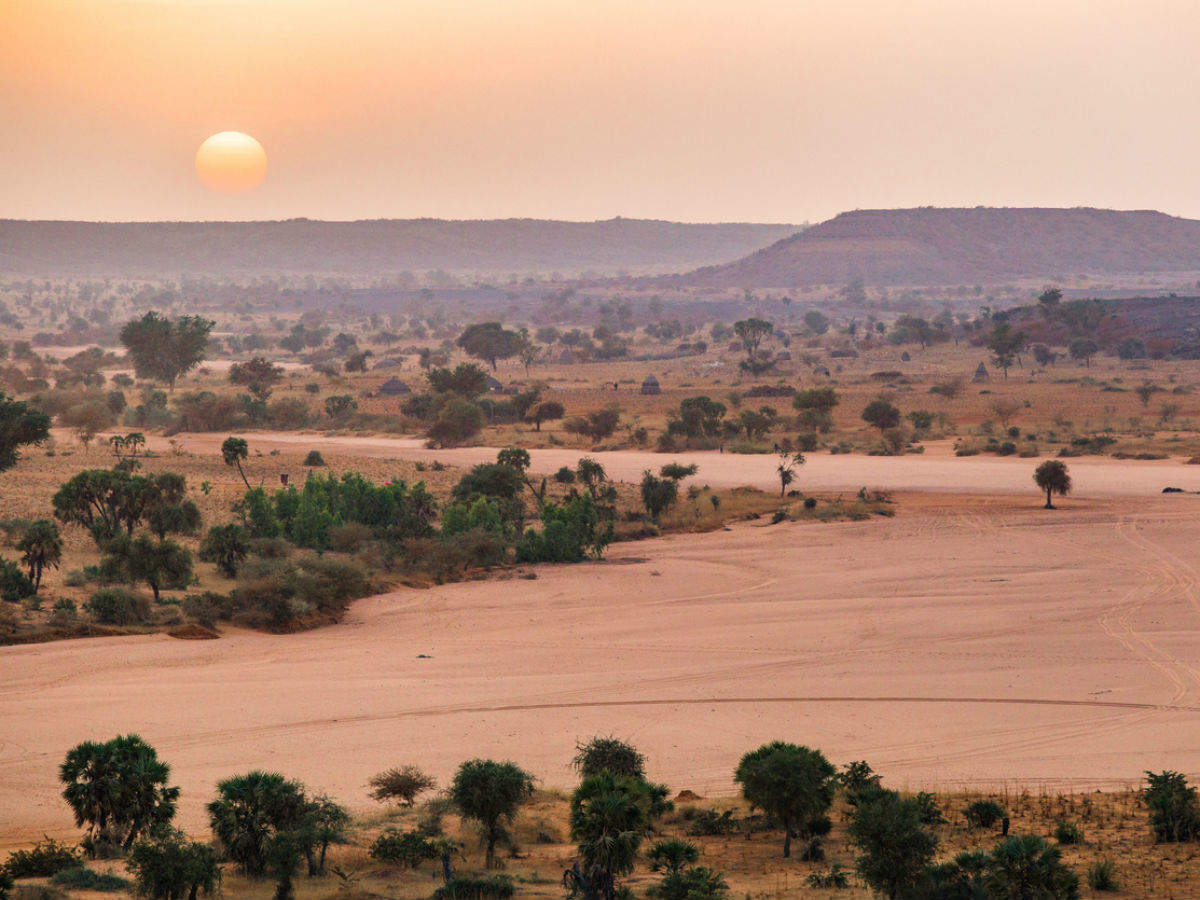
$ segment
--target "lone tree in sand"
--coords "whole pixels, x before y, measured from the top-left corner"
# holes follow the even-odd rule
[[[504,822],[512,820],[520,807],[531,797],[534,787],[534,777],[511,762],[476,759],[462,763],[455,775],[450,790],[451,800],[461,815],[478,823],[485,849],[485,868],[495,868],[495,849],[498,842],[508,837]]]
[[[1046,460],[1037,467],[1033,477],[1038,486],[1046,493],[1046,500],[1045,509],[1054,509],[1052,502],[1052,495],[1057,494],[1063,496],[1067,495],[1071,489],[1071,481],[1066,464],[1059,460]]]

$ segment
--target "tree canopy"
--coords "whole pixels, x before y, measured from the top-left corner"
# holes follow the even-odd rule
[[[165,317],[154,311],[150,311],[140,318],[127,322],[120,331],[120,341],[127,349],[138,377],[165,382],[173,388],[178,377],[194,368],[203,360],[210,333],[216,322],[197,316],[183,316],[173,319]]]
[[[9,398],[0,392],[0,473],[16,465],[20,458],[19,448],[30,445],[38,444],[48,439],[51,422],[49,416],[39,410],[30,408],[25,402]]]

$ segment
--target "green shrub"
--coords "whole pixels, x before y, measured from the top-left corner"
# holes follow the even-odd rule
[[[229,597],[212,591],[206,591],[199,593],[189,594],[184,597],[182,603],[182,612],[191,620],[207,628],[214,628],[219,620],[227,620],[233,615],[233,606]]]
[[[732,834],[738,830],[740,823],[731,810],[726,810],[720,813],[710,809],[702,809],[696,811],[686,832],[692,836],[718,836]]]
[[[12,603],[17,603],[35,593],[34,584],[20,567],[14,562],[0,557],[0,600]]]
[[[1004,809],[994,801],[988,800],[977,800],[968,805],[964,811],[964,816],[969,828],[990,828],[1006,815]]]
[[[513,881],[509,876],[502,874],[487,876],[454,877],[434,891],[434,900],[509,900],[515,893]]]
[[[1110,892],[1118,890],[1119,886],[1116,876],[1115,865],[1108,859],[1101,859],[1092,864],[1087,871],[1086,876],[1089,887],[1094,891],[1103,892]]]
[[[371,857],[379,861],[398,864],[408,868],[416,868],[424,861],[435,859],[441,854],[437,845],[424,831],[414,830],[403,832],[393,828],[389,828],[380,834],[373,843],[369,852]]]
[[[325,467],[326,463],[320,451],[314,449],[309,451],[302,464],[306,467]]]
[[[1054,835],[1055,839],[1059,844],[1066,845],[1075,845],[1083,842],[1083,836],[1081,831],[1076,823],[1059,822],[1054,829]]]
[[[835,862],[827,872],[813,872],[807,877],[806,882],[808,886],[818,889],[846,889],[849,885],[848,872]]]
[[[152,609],[149,599],[143,595],[134,593],[124,588],[105,588],[96,592],[85,602],[84,607],[97,623],[109,625],[131,625],[144,623],[150,619]]]
[[[1147,786],[1142,793],[1150,814],[1150,827],[1157,843],[1190,841],[1200,834],[1200,803],[1197,799],[1196,789],[1190,786],[1182,772],[1164,771],[1160,773],[1146,772]]]
[[[55,873],[51,879],[52,884],[69,889],[73,889],[102,892],[114,892],[129,891],[132,886],[131,882],[127,879],[117,876],[110,871],[106,873],[98,873],[85,867],[81,867],[63,869]]]
[[[3,868],[14,878],[48,877],[64,870],[79,867],[83,861],[78,847],[46,838],[30,848],[11,852]]]
[[[370,581],[365,568],[358,563],[325,557],[299,556],[294,559],[251,559],[239,571],[238,584],[230,596],[234,620],[246,625],[276,631],[285,631],[293,628],[303,619],[315,615],[327,620],[339,617],[351,600],[366,595],[370,589]]]
[[[599,559],[604,549],[613,540],[613,528],[611,522],[603,521],[598,507],[587,493],[567,500],[560,504],[548,502],[543,506],[540,515],[542,526],[540,530],[528,529],[517,545],[517,560],[523,562],[580,562],[589,554]]]

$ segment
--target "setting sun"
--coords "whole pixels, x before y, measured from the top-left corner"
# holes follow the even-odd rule
[[[209,189],[223,193],[241,193],[252,190],[262,182],[266,174],[267,158],[262,145],[254,138],[241,132],[227,131],[214,134],[203,142],[196,153],[195,164],[199,178]]]

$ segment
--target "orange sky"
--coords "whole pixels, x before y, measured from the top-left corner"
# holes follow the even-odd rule
[[[813,221],[854,207],[974,204],[1151,207],[1200,218],[1200,53],[1200,9],[1193,0],[297,0],[0,0],[0,217],[115,219],[445,217],[527,216],[586,219],[618,215],[692,220]],[[264,185],[248,195],[212,195],[195,178],[192,155],[205,136],[223,130],[243,130],[261,140],[272,162]]]

